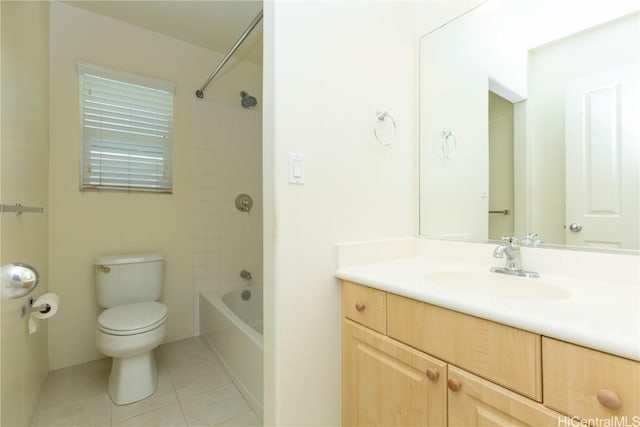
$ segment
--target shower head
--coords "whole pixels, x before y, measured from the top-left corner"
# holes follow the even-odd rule
[[[253,108],[257,105],[257,101],[255,97],[251,96],[247,93],[245,91],[241,91],[240,94],[242,98],[241,103],[242,107],[248,109]]]

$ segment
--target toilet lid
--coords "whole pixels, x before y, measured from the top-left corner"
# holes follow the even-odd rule
[[[98,318],[98,326],[103,332],[119,335],[126,334],[126,335],[144,332],[151,330],[158,326],[167,319],[167,309],[164,304],[157,302],[144,302],[113,307],[103,311]]]

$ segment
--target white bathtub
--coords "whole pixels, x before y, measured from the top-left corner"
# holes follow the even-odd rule
[[[205,290],[200,292],[199,303],[201,333],[206,337],[221,360],[234,382],[246,399],[258,417],[262,420],[263,412],[263,344],[262,327],[263,299],[262,286],[255,286],[239,287],[220,290]]]

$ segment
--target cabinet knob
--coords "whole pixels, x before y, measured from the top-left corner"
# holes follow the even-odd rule
[[[622,403],[620,399],[617,394],[613,391],[605,389],[602,389],[597,392],[597,398],[601,405],[609,409],[615,410],[621,407]]]
[[[359,311],[363,311],[365,308],[365,304],[364,304],[360,302],[356,302],[355,305],[356,310]]]
[[[429,368],[426,370],[426,374],[429,379],[433,381],[437,380],[439,377],[439,373],[437,369],[433,368]]]
[[[460,389],[462,385],[460,381],[452,378],[449,378],[447,382],[448,389],[454,392],[456,392]]]

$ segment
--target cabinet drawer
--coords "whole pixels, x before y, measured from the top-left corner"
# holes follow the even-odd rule
[[[544,387],[544,404],[569,415],[585,419],[606,419],[627,417],[629,422],[635,417],[640,416],[640,362],[634,361],[544,337],[542,341],[544,369],[543,375]]]
[[[538,401],[542,401],[541,348],[541,339],[539,335],[403,297],[388,293],[387,298],[388,317],[387,326],[389,336],[434,356]]]
[[[386,335],[386,292],[353,283],[347,281],[343,281],[342,290],[342,304],[343,316],[363,325],[375,330]]]

